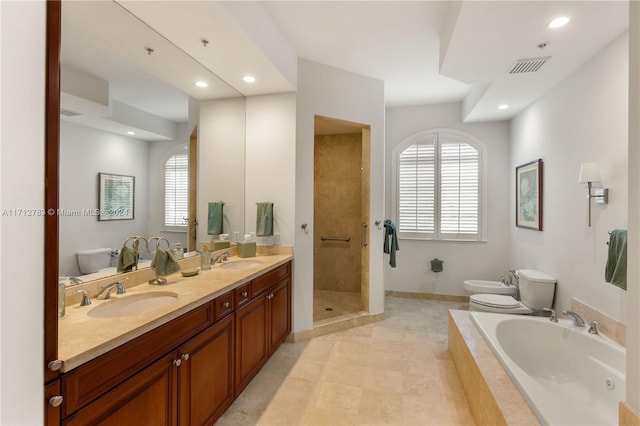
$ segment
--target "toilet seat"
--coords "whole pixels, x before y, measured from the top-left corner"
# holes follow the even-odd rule
[[[470,296],[469,306],[471,310],[490,312],[521,314],[528,314],[534,312],[532,310],[522,303],[514,299],[513,297],[505,295],[487,294],[478,294]]]

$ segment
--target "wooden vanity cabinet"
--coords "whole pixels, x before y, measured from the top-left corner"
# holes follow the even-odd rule
[[[77,426],[93,424],[120,426],[125,425],[176,425],[177,399],[177,379],[176,352],[166,355],[133,376],[63,421],[64,426]]]
[[[219,418],[289,334],[291,329],[291,290],[290,263],[287,263],[135,339],[63,375],[61,380],[63,397],[62,412],[47,409],[47,420],[52,424],[75,425],[97,424],[106,425],[211,425]],[[257,281],[257,294],[252,289]],[[51,393],[55,393],[56,388],[52,386]]]
[[[254,296],[252,300],[235,311],[236,331],[235,348],[236,360],[235,388],[236,397],[245,388],[289,334],[291,330],[291,287],[290,262],[254,280],[251,285]]]
[[[180,425],[212,425],[232,403],[234,399],[234,384],[233,369],[234,315],[229,315],[181,347],[178,351],[178,357],[182,362],[178,369],[178,393],[179,397],[178,416]]]

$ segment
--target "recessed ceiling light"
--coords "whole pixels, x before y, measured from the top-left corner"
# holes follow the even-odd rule
[[[135,135],[135,132],[133,131],[128,131],[127,134],[130,135]]]
[[[504,110],[509,108],[509,105],[505,104],[502,104],[498,106],[499,111],[500,110]]]
[[[197,86],[203,88],[207,87],[209,85],[204,81],[196,81],[195,84]]]
[[[250,75],[247,75],[243,76],[243,81],[248,83],[252,83],[256,81],[256,78]]]
[[[569,23],[570,19],[569,17],[563,16],[564,17],[559,17],[552,20],[548,25],[549,28],[559,28]]]

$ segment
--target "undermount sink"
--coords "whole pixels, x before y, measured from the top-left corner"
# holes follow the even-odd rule
[[[261,263],[256,261],[233,261],[235,262],[224,263],[220,265],[220,269],[240,270],[253,268],[261,265]]]
[[[96,318],[112,318],[142,314],[162,307],[176,302],[178,295],[172,292],[152,292],[114,298],[105,303],[95,307],[88,312],[88,316]]]

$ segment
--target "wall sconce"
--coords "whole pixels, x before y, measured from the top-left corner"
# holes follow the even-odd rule
[[[601,182],[600,171],[597,163],[582,163],[580,171],[579,180],[580,183],[587,183],[588,191],[588,226],[591,227],[591,199],[595,198],[597,204],[608,204],[608,188],[598,189],[592,189],[592,182]]]

